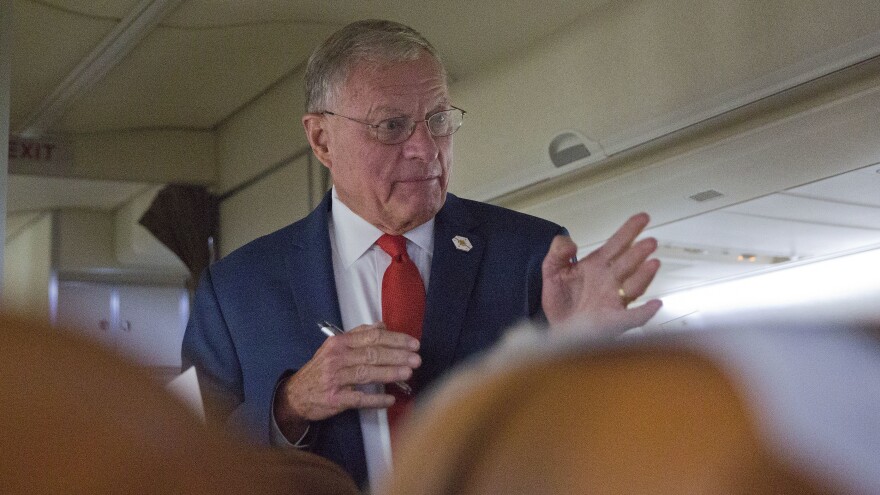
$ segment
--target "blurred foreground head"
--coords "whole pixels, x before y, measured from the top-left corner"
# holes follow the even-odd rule
[[[880,339],[873,330],[833,326],[759,324],[609,343],[563,341],[542,347],[541,340],[460,369],[413,414],[383,495],[417,495],[515,493],[535,495],[613,494],[880,494]]]
[[[358,493],[354,484],[343,471],[325,459],[303,452],[263,451],[235,443],[219,431],[209,430],[157,384],[132,366],[92,344],[42,325],[0,317],[0,490],[5,494],[102,494],[117,493],[162,494],[174,493],[203,494],[251,493],[256,494],[341,494]]]

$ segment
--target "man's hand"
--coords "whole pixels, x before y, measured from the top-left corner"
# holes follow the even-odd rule
[[[629,329],[644,325],[660,308],[662,304],[659,300],[653,300],[632,309],[627,308],[629,303],[643,294],[654,277],[660,265],[659,259],[646,260],[657,248],[656,239],[646,238],[632,244],[648,223],[650,217],[643,212],[632,217],[602,246],[577,262],[572,262],[578,247],[568,236],[556,236],[542,265],[543,280],[542,303],[545,313],[552,328],[567,332],[584,331],[597,336],[616,336]]]
[[[404,333],[388,331],[382,322],[371,325],[363,325],[341,335],[329,337],[310,360],[279,387],[273,408],[276,421],[287,438],[294,441],[301,436],[309,422],[324,419],[348,409],[371,408],[387,408],[395,402],[391,394],[370,394],[355,389],[355,385],[375,383],[386,383],[410,379],[413,370],[421,364],[418,340]]]

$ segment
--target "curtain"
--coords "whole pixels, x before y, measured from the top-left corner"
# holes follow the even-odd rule
[[[219,199],[203,186],[180,184],[170,184],[161,190],[138,222],[149,230],[154,236],[181,259],[190,272],[189,289],[194,290],[204,269],[216,259],[219,219]]]

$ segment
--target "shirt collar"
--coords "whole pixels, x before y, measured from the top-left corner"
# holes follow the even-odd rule
[[[356,214],[341,201],[333,187],[331,197],[331,219],[337,252],[347,269],[375,244],[383,232]],[[434,217],[429,221],[403,234],[406,238],[428,254],[433,255],[434,235]]]

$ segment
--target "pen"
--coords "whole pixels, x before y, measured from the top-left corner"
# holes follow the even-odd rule
[[[324,321],[317,323],[320,330],[329,337],[340,335],[344,333],[340,328],[329,322]],[[395,381],[394,383],[401,391],[407,395],[412,395],[412,388],[406,383],[402,381]]]

